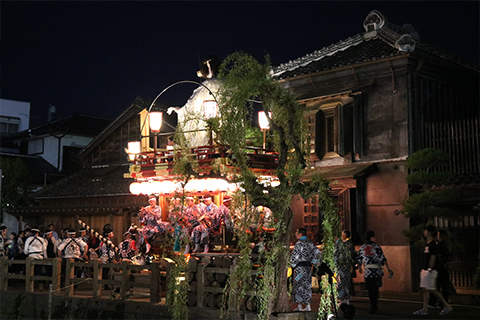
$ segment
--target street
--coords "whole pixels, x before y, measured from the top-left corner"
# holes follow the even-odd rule
[[[379,312],[372,314],[369,313],[370,306],[368,297],[356,296],[351,298],[351,304],[354,305],[356,310],[354,319],[480,319],[480,307],[478,303],[475,305],[468,305],[452,303],[454,310],[449,314],[445,316],[439,316],[440,309],[429,308],[429,315],[425,316],[417,316],[413,315],[413,312],[421,308],[422,304],[419,299],[415,300],[417,294],[413,293],[409,299],[380,298],[379,303]],[[318,303],[320,299],[320,294],[314,294],[312,307],[316,307],[313,310],[305,319],[315,319],[316,313],[318,309]],[[343,319],[343,314],[341,310],[338,310],[338,319]],[[292,310],[296,306],[292,305]]]

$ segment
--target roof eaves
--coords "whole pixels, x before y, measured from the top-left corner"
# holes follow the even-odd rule
[[[364,41],[361,35],[357,33],[357,35],[348,38],[337,43],[316,51],[312,53],[280,65],[272,70],[272,76],[277,77],[286,72],[294,70],[298,68],[303,67],[314,61],[317,61],[341,51],[347,50],[350,47],[358,45]]]
[[[128,108],[127,108],[114,120],[103,130],[82,150],[80,154],[81,156],[88,153],[89,151],[99,143],[100,143],[107,133],[111,132],[120,126],[127,119],[134,113],[141,111],[144,103],[143,98],[137,97]],[[138,111],[133,109],[138,108]]]

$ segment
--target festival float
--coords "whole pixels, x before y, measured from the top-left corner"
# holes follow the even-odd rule
[[[208,78],[203,83],[192,81],[180,81],[169,86],[156,97],[149,108],[140,112],[140,140],[129,142],[125,151],[130,162],[129,172],[123,178],[134,179],[130,186],[130,192],[135,195],[156,195],[162,213],[161,221],[169,221],[169,212],[174,206],[174,199],[179,199],[183,203],[186,197],[193,197],[197,205],[201,202],[204,195],[209,195],[217,206],[221,205],[225,197],[242,190],[238,179],[240,174],[235,158],[228,145],[219,144],[212,129],[212,122],[217,120],[219,110],[216,96],[221,85],[220,79]],[[168,108],[168,114],[174,111],[178,114],[177,135],[181,134],[184,142],[181,146],[171,143],[162,148],[158,144],[160,133],[164,112],[152,110],[160,96],[173,86],[184,83],[197,84],[197,88],[182,108]],[[269,128],[268,116],[261,110],[258,115],[259,125],[263,133],[263,147],[246,147],[245,152],[247,156],[249,169],[254,173],[260,183],[274,187],[279,183],[275,171],[278,166],[278,154],[265,148],[265,135]],[[170,248],[161,248],[169,235],[159,231],[152,240],[148,241],[151,247],[146,250],[153,256],[168,252],[173,253]],[[210,252],[225,252],[235,250],[227,243],[224,224],[222,224],[220,239],[210,248]],[[174,169],[178,162],[188,165],[191,170],[191,175]],[[180,208],[180,216],[184,212]]]

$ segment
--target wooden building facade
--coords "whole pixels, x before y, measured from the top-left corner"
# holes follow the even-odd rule
[[[305,118],[310,130],[310,167],[303,179],[308,179],[313,172],[319,171],[331,181],[332,195],[336,198],[342,221],[342,228],[351,230],[355,244],[361,245],[365,230],[374,230],[396,275],[392,280],[385,281],[383,290],[397,292],[410,292],[418,287],[418,252],[412,248],[401,232],[414,224],[399,213],[410,192],[406,179],[408,172],[404,163],[413,152],[430,146],[447,151],[452,158],[450,168],[458,178],[451,183],[464,187],[465,197],[457,205],[462,210],[462,218],[454,226],[449,222],[437,221],[438,227],[447,227],[464,243],[469,245],[465,251],[456,253],[454,260],[460,265],[473,265],[479,254],[478,234],[480,191],[479,110],[479,66],[451,56],[422,41],[411,26],[400,27],[390,23],[380,12],[372,11],[364,21],[364,32],[274,68],[273,75],[286,88],[298,95],[298,102],[306,106]],[[75,227],[79,219],[98,231],[107,223],[111,224],[116,232],[115,242],[119,243],[122,234],[132,222],[138,223],[136,216],[139,208],[147,203],[147,197],[132,195],[128,190],[133,179],[123,178],[129,169],[124,149],[129,141],[138,139],[140,122],[138,113],[146,107],[142,100],[138,99],[85,148],[81,155],[85,168],[35,195],[33,206],[16,210],[15,214],[29,223],[44,227],[53,222],[59,227]],[[318,209],[316,199],[305,200],[298,197],[291,203],[294,214],[294,227],[305,226],[311,238],[321,234],[322,213]],[[478,285],[469,280],[455,283],[458,288],[478,289]],[[473,267],[462,271],[465,279],[473,279]],[[169,199],[161,197],[159,205],[166,211]]]
[[[419,259],[422,253],[409,245],[401,231],[419,222],[407,219],[400,213],[403,203],[409,196],[411,191],[406,181],[408,172],[404,162],[413,152],[429,147],[446,151],[452,159],[447,169],[458,177],[450,184],[463,188],[464,196],[455,206],[459,212],[459,222],[435,221],[437,226],[448,229],[463,247],[452,255],[455,265],[469,266],[468,272],[464,267],[452,271],[452,279],[457,289],[478,290],[478,285],[472,279],[479,252],[479,241],[475,236],[479,231],[480,171],[479,131],[480,121],[479,86],[479,65],[452,56],[422,41],[411,25],[400,27],[391,23],[378,11],[371,11],[364,21],[364,32],[274,68],[273,74],[283,86],[297,94],[299,103],[306,105],[305,119],[310,129],[310,151],[311,171],[319,171],[332,181],[332,192],[337,201],[342,220],[342,228],[352,230],[354,243],[360,246],[365,231],[374,230],[391,266],[398,271],[392,280],[385,281],[383,290],[408,292],[418,288]],[[312,237],[321,230],[318,223],[323,218],[314,201],[299,199],[292,204],[295,211],[295,226],[305,226]]]

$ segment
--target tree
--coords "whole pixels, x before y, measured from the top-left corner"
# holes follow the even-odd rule
[[[434,218],[458,219],[458,212],[453,209],[449,204],[460,197],[460,191],[451,185],[451,181],[453,177],[453,173],[446,170],[446,165],[450,160],[449,156],[443,151],[430,148],[425,148],[414,153],[407,159],[406,166],[410,171],[407,180],[413,194],[404,202],[402,212],[408,218],[412,219],[412,225],[410,229],[404,231],[404,235],[414,243],[418,243],[423,233],[423,227],[428,224],[433,224]]]
[[[22,160],[18,158],[8,158],[2,157],[0,160],[0,168],[2,169],[1,196],[1,203],[2,213],[4,209],[12,209],[20,206],[26,204],[26,199],[28,192],[31,179],[28,168]]]
[[[272,311],[279,312],[289,311],[289,297],[287,291],[287,270],[289,262],[289,243],[293,217],[293,213],[290,207],[293,195],[300,194],[305,200],[316,194],[320,194],[320,205],[327,217],[324,222],[324,231],[325,255],[330,267],[333,267],[333,250],[334,238],[340,232],[339,218],[332,200],[328,193],[328,183],[319,174],[307,182],[300,180],[307,165],[307,132],[303,115],[305,107],[297,103],[294,94],[281,87],[270,74],[271,66],[268,56],[263,65],[249,55],[242,53],[234,53],[224,60],[220,68],[220,77],[223,81],[219,106],[221,117],[217,133],[220,142],[229,145],[241,174],[236,177],[241,182],[244,193],[249,202],[255,206],[260,205],[270,208],[275,216],[276,226],[272,241],[273,245],[265,255],[263,263],[259,271],[261,276],[256,284],[257,296],[260,300],[259,316],[266,320]],[[276,187],[260,184],[254,174],[249,168],[245,151],[249,117],[253,109],[253,101],[260,101],[265,113],[271,112],[273,116],[269,120],[274,149],[280,155],[276,174],[281,183]],[[240,278],[238,284],[244,284],[245,279]]]
[[[219,163],[209,175],[220,175],[240,184],[243,189],[235,194],[230,208],[243,218],[236,221],[242,231],[236,234],[239,250],[242,254],[229,278],[225,292],[227,297],[225,312],[236,309],[241,301],[253,292],[258,306],[258,314],[261,319],[268,319],[271,312],[289,312],[289,296],[287,290],[289,258],[290,232],[292,227],[293,215],[290,205],[294,195],[301,195],[305,200],[319,194],[319,206],[323,213],[324,243],[324,260],[332,269],[335,237],[340,234],[340,226],[339,217],[333,201],[328,192],[330,184],[320,175],[316,175],[309,181],[302,181],[302,176],[307,165],[307,132],[303,114],[304,106],[297,103],[293,93],[281,87],[270,74],[271,66],[268,56],[264,65],[260,63],[250,55],[238,52],[227,57],[220,66],[219,80],[221,84],[216,95],[218,99],[220,117],[207,120],[208,129],[214,131],[216,144],[228,147],[229,159],[235,159],[226,166]],[[251,115],[254,109],[253,103],[261,102],[261,107],[266,114],[273,113],[269,120],[271,137],[274,151],[278,152],[278,166],[276,173],[280,184],[275,187],[269,184],[262,184],[249,166],[247,145],[260,140],[251,125]],[[258,276],[252,280],[251,271],[253,266],[249,256],[251,250],[249,236],[243,231],[259,220],[257,206],[269,207],[274,215],[275,226],[269,248],[263,254],[257,270]],[[198,169],[188,153],[175,159],[174,172],[186,182],[192,177],[199,177]],[[178,150],[188,150],[190,140],[187,135],[190,129],[179,122],[175,139]],[[327,294],[321,312],[321,317],[331,310],[331,297]],[[185,115],[184,119],[200,121],[193,115]],[[230,166],[235,166],[235,170],[228,170]],[[326,284],[328,293],[332,294]]]

